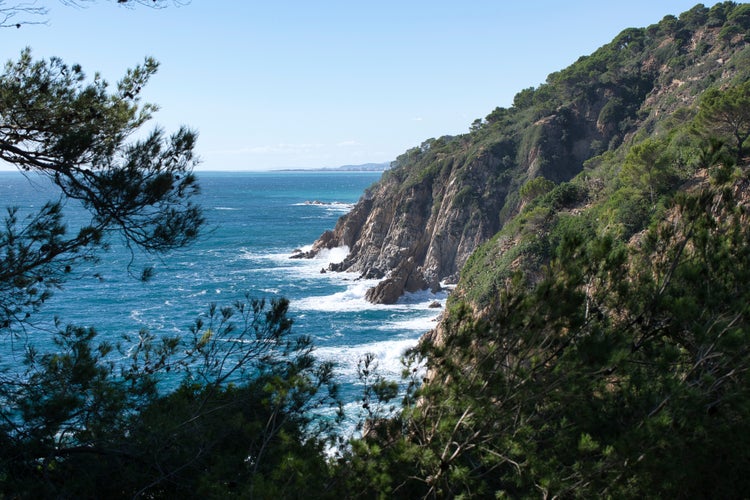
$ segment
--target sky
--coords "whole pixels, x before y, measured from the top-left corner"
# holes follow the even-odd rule
[[[46,24],[0,29],[0,60],[16,59],[24,47],[31,47],[34,58],[59,57],[68,64],[79,63],[89,77],[98,72],[112,85],[148,55],[160,62],[159,70],[142,93],[143,100],[161,106],[147,127],[161,126],[169,133],[183,124],[199,132],[197,150],[203,170],[270,170],[286,168],[317,168],[393,161],[399,154],[429,138],[466,133],[474,119],[486,117],[496,106],[509,107],[517,91],[543,83],[548,74],[564,68],[612,40],[623,28],[653,25],[669,14],[678,15],[697,4],[692,0],[512,0],[380,0],[376,1],[302,0],[195,0],[161,9],[120,7],[114,0],[92,1],[83,8],[68,6],[56,0],[37,0],[36,4],[50,8]]]

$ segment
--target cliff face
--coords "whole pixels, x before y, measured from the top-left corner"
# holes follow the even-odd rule
[[[312,257],[323,249],[347,245],[351,251],[345,261],[330,266],[330,270],[356,272],[367,278],[386,278],[368,293],[366,298],[375,303],[394,303],[403,293],[426,289],[439,290],[441,282],[456,283],[460,270],[476,247],[494,235],[517,210],[521,201],[517,194],[518,187],[527,179],[541,175],[557,182],[568,180],[580,171],[583,161],[592,154],[590,143],[592,139],[607,140],[607,136],[600,133],[591,117],[597,114],[596,110],[565,109],[537,120],[520,133],[507,134],[503,128],[485,131],[478,142],[476,134],[430,140],[402,155],[380,181],[368,191],[349,213],[341,218],[334,229],[323,234],[308,253],[296,257]]]
[[[469,134],[428,140],[400,156],[380,180],[333,229],[320,236],[310,252],[295,257],[312,257],[322,249],[347,245],[351,252],[343,262],[331,266],[331,270],[356,272],[366,278],[385,278],[369,292],[367,298],[376,303],[393,303],[405,292],[440,288],[440,282],[455,283],[472,253],[505,227],[528,202],[523,186],[531,180],[541,176],[559,186],[583,172],[584,163],[598,156],[615,155],[636,137],[660,133],[673,115],[691,116],[691,106],[703,89],[741,77],[750,65],[750,52],[745,35],[745,17],[733,14],[729,4],[726,9],[697,7],[677,18],[668,15],[658,24],[642,29],[626,29],[612,42],[560,72],[552,73],[541,87],[520,91],[511,108],[497,108],[484,119],[475,121]],[[507,252],[503,243],[489,253]],[[492,267],[496,256],[484,260]]]

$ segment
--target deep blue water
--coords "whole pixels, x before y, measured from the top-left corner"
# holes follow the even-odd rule
[[[373,305],[364,300],[365,290],[377,282],[358,280],[358,275],[347,273],[321,273],[320,269],[345,257],[347,249],[337,249],[312,260],[289,260],[294,250],[308,246],[326,229],[332,229],[336,222],[380,175],[376,173],[321,172],[217,173],[202,172],[198,175],[202,190],[199,200],[207,219],[206,231],[196,244],[156,260],[139,256],[135,265],[154,264],[156,276],[145,285],[126,271],[132,256],[116,243],[95,268],[88,269],[78,278],[66,284],[36,317],[42,320],[57,317],[64,323],[95,326],[101,337],[117,339],[124,333],[133,333],[145,328],[156,334],[186,332],[197,316],[206,311],[209,304],[228,305],[250,293],[253,297],[285,297],[290,300],[295,332],[313,336],[319,358],[335,361],[345,397],[352,401],[358,392],[355,381],[357,360],[368,351],[374,354],[383,373],[396,378],[400,372],[399,355],[432,326],[438,311],[427,306],[437,298],[428,293],[407,296],[398,304],[390,306]],[[22,210],[39,206],[54,193],[42,180],[31,182],[15,172],[0,172],[0,206],[19,206]],[[9,343],[4,339],[3,362],[15,359],[8,351]],[[78,213],[74,207],[68,207],[74,220]],[[42,336],[34,333],[37,344]]]

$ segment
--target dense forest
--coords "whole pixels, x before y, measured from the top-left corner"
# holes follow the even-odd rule
[[[0,490],[5,498],[81,497],[416,498],[601,498],[743,498],[750,492],[750,288],[750,154],[750,5],[725,2],[707,8],[702,5],[644,28],[628,28],[598,51],[553,74],[539,87],[520,90],[510,108],[496,108],[461,136],[434,138],[404,153],[319,246],[347,243],[354,251],[343,267],[388,279],[370,298],[385,301],[410,288],[438,287],[445,279],[457,284],[439,327],[405,356],[403,381],[384,380],[370,356],[359,363],[364,419],[356,437],[337,435],[337,418],[320,419],[316,410],[340,407],[333,366],[318,362],[310,339],[293,330],[286,301],[247,300],[223,307],[211,306],[186,336],[158,337],[144,331],[118,345],[97,342],[95,329],[59,324],[56,353],[28,350],[22,370],[0,373]],[[20,330],[67,277],[117,235],[134,247],[161,253],[199,238],[202,216],[193,201],[193,133],[184,129],[169,137],[157,132],[131,145],[125,140],[151,116],[137,94],[157,67],[151,59],[128,74],[111,94],[101,82],[87,83],[81,69],[56,61],[35,61],[27,51],[0,74],[0,158],[45,175],[91,212],[91,223],[74,234],[66,234],[59,203],[46,204],[34,218],[20,220],[10,208],[0,229],[0,332],[9,338]],[[378,207],[387,202],[395,209],[389,220],[403,220],[392,250],[376,242],[371,224],[383,226],[387,220]],[[167,391],[160,385],[167,373],[181,375],[178,387]],[[126,363],[113,361],[116,352],[127,353]]]

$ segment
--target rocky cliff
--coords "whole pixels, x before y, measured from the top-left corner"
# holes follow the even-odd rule
[[[696,7],[677,18],[671,15],[651,27],[625,30],[612,42],[560,72],[551,74],[544,85],[520,91],[511,108],[497,108],[484,119],[476,120],[467,134],[428,140],[400,156],[380,180],[333,229],[320,236],[310,252],[295,257],[311,257],[323,249],[347,245],[351,251],[345,261],[331,266],[331,270],[356,272],[366,278],[385,278],[366,295],[371,302],[393,303],[405,292],[427,289],[438,290],[443,282],[455,283],[471,254],[512,220],[529,200],[528,182],[540,176],[559,186],[584,171],[584,163],[604,154],[611,154],[638,135],[657,133],[666,119],[681,109],[689,109],[697,94],[712,82],[728,81],[750,66],[750,56],[742,25],[750,22],[727,5],[726,9]]]
[[[334,229],[323,234],[308,253],[297,257],[312,257],[323,249],[347,245],[351,251],[345,261],[330,266],[330,270],[356,272],[365,278],[386,278],[368,293],[367,298],[376,303],[394,303],[403,293],[426,289],[439,290],[441,282],[455,283],[463,265],[477,246],[494,235],[517,210],[522,202],[517,189],[528,179],[541,175],[558,183],[569,179],[580,171],[584,160],[592,155],[592,141],[609,141],[612,135],[600,132],[596,127],[596,115],[604,103],[603,99],[584,106],[561,109],[537,119],[521,130],[508,132],[504,127],[491,125],[467,135],[429,140],[402,155],[380,181],[368,191],[349,213],[341,218]]]

